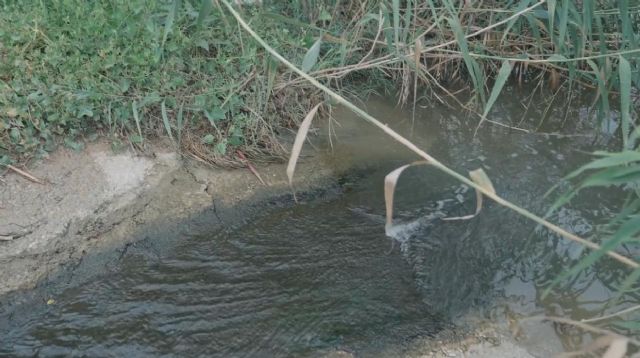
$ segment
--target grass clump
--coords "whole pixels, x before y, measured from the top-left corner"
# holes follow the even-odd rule
[[[276,64],[267,57],[216,9],[205,9],[202,1],[83,1],[79,0],[19,1],[2,0],[0,4],[0,156],[4,162],[45,155],[60,143],[79,150],[87,139],[107,136],[115,148],[131,145],[142,147],[146,136],[165,134],[184,149],[209,161],[230,165],[226,158],[238,147],[257,158],[262,154],[277,155],[284,152],[277,139],[277,131],[282,127],[296,127],[299,107],[302,112],[313,96],[284,89],[273,91],[273,87],[281,75]],[[266,26],[254,10],[246,9],[245,15],[256,20],[255,24],[287,54],[303,46],[294,30]]]

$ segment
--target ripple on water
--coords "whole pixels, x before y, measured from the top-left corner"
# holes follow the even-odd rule
[[[126,254],[115,270],[64,290],[50,306],[27,300],[17,315],[8,310],[0,319],[0,356],[177,356],[228,357],[315,356],[335,347],[367,356],[400,351],[414,339],[425,338],[441,329],[444,318],[455,317],[476,308],[491,307],[499,300],[512,298],[513,310],[528,313],[547,312],[549,302],[539,300],[541,282],[558,273],[564,258],[577,255],[573,247],[564,247],[562,241],[492,203],[486,203],[479,217],[465,221],[441,221],[440,217],[465,215],[475,210],[475,193],[427,166],[408,169],[399,182],[395,199],[396,224],[387,238],[384,231],[383,177],[391,170],[416,158],[368,127],[355,126],[346,114],[336,110],[335,116],[341,118],[342,139],[334,149],[341,161],[348,156],[363,170],[345,181],[346,193],[337,200],[275,209],[234,230],[177,237],[174,251],[152,258],[135,252]],[[498,127],[487,127],[474,136],[475,127],[458,113],[443,108],[426,110],[415,116],[422,119],[412,125],[411,115],[381,101],[370,106],[376,113],[396,122],[390,123],[436,157],[462,172],[484,167],[499,194],[538,213],[545,210],[544,191],[585,159],[576,149],[589,151],[593,143],[583,138],[560,138],[508,132]],[[605,291],[596,274],[579,282],[590,289],[570,300],[558,299],[550,304],[564,312],[579,311],[595,292]],[[574,209],[560,212],[559,223],[579,231],[591,231],[589,210]],[[521,107],[507,108],[498,103],[493,111],[506,111],[500,118],[521,118]],[[597,197],[599,206],[610,197]]]

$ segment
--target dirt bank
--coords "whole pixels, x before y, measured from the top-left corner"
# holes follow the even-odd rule
[[[30,173],[45,182],[39,185],[9,171],[0,178],[0,284],[0,294],[21,289],[28,289],[66,263],[81,260],[83,256],[98,249],[125,244],[142,225],[152,225],[156,222],[176,221],[216,205],[231,206],[241,201],[291,192],[287,184],[284,164],[276,164],[257,168],[268,186],[264,186],[247,169],[225,170],[182,159],[174,153],[155,147],[148,156],[130,152],[115,153],[105,144],[92,144],[83,152],[60,150],[47,159],[30,169]],[[296,187],[301,190],[317,185],[332,176],[332,170],[320,160],[307,160],[299,165],[296,176]]]

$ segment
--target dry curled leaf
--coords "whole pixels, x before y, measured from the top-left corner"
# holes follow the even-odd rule
[[[389,173],[385,178],[384,183],[384,191],[386,211],[386,222],[385,226],[386,234],[390,237],[390,230],[393,225],[393,202],[395,190],[396,185],[399,178],[403,171],[412,166],[429,164],[427,161],[418,161],[410,164],[405,165],[398,168]]]
[[[560,77],[558,73],[555,69],[551,69],[550,71],[549,84],[552,90],[556,90],[559,87]]]
[[[602,358],[622,358],[626,355],[628,343],[628,339],[624,337],[616,337],[611,343],[608,348],[603,355]]]
[[[415,41],[414,60],[417,69],[421,68],[420,67],[420,61],[422,53],[423,47],[423,42],[420,36]]]
[[[311,123],[321,104],[320,102],[319,104],[312,108],[306,116],[300,126],[298,131],[294,142],[286,171],[290,185],[292,185],[293,176],[298,159],[304,142],[307,136]]]

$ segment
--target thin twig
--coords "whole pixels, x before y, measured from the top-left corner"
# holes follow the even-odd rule
[[[585,323],[590,322],[595,322],[600,321],[619,316],[636,311],[636,310],[640,310],[640,305],[636,305],[636,306],[631,307],[611,314],[599,317],[588,319],[584,319],[579,322],[581,322]]]
[[[27,172],[15,167],[16,166],[10,165],[6,165],[7,168],[22,176],[31,181],[39,184],[44,185],[45,183],[41,180]]]
[[[485,122],[489,123],[503,127],[519,131],[526,133],[531,133],[531,131],[526,129],[515,126],[511,126],[506,124],[491,120],[487,119],[485,119]]]
[[[268,186],[267,185],[253,165],[250,163],[243,153],[239,150],[235,151],[240,158],[247,166],[249,170],[253,173],[264,186]]]
[[[382,18],[382,11],[380,11],[379,20],[378,19],[379,25],[379,26],[374,40],[369,51],[359,62],[359,64],[363,63],[373,52],[376,46],[379,37],[382,32],[383,23]]]

